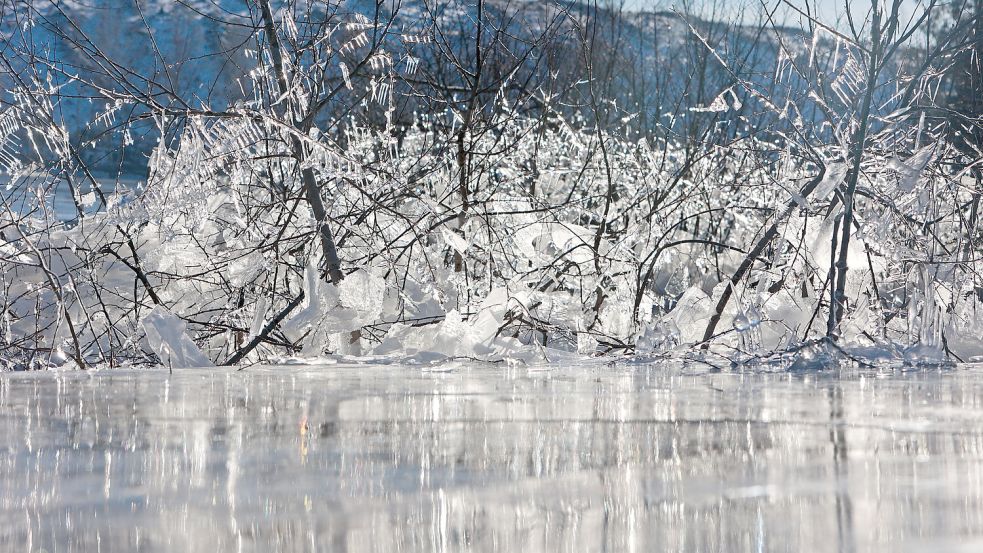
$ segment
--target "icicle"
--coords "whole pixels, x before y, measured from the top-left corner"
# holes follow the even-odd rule
[[[404,62],[404,69],[403,73],[406,75],[411,75],[415,74],[419,65],[420,59],[412,56],[407,56]]]
[[[347,66],[344,62],[340,62],[339,67],[341,71],[343,79],[347,88],[350,90],[354,89],[350,79],[350,75],[349,70]]]
[[[916,134],[915,141],[915,150],[919,150],[921,142],[921,137],[925,124],[925,118],[926,116],[925,111],[922,111],[920,115],[919,122]]]

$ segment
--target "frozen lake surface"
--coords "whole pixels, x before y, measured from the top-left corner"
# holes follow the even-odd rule
[[[429,373],[417,367],[286,367],[225,370],[53,372],[0,374],[0,551],[64,552],[371,551],[599,552],[603,551],[926,552],[983,550],[983,368],[972,365],[946,370],[846,370],[814,374],[710,372],[660,366],[558,368],[534,371],[485,365]]]

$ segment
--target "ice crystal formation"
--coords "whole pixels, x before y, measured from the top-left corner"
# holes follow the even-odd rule
[[[8,368],[158,364],[174,367],[332,357],[432,361],[454,358],[532,362],[587,356],[689,356],[799,368],[883,357],[917,364],[983,358],[978,218],[980,190],[978,107],[961,102],[967,65],[977,45],[958,15],[945,12],[946,29],[928,28],[927,18],[900,19],[896,3],[879,4],[852,34],[809,19],[799,29],[770,23],[755,27],[676,13],[628,13],[563,2],[456,1],[125,3],[117,19],[139,39],[125,44],[104,30],[105,11],[74,2],[52,4],[17,0],[0,11],[0,176],[0,361]]]

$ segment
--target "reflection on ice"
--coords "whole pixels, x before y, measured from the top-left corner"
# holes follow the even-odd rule
[[[557,369],[544,372],[477,367],[444,373],[408,368],[283,368],[128,372],[0,374],[0,551],[591,551],[930,551],[983,544],[983,374],[973,366],[946,371],[830,374],[693,374],[663,367]]]

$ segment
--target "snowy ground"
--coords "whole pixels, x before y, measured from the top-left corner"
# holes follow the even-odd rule
[[[446,365],[437,370],[416,367],[344,366],[155,371],[54,371],[0,375],[0,550],[19,551],[676,551],[968,551],[983,548],[983,367],[971,364],[944,370],[869,369],[801,373],[711,372],[699,367],[593,365],[519,370],[500,365]]]

